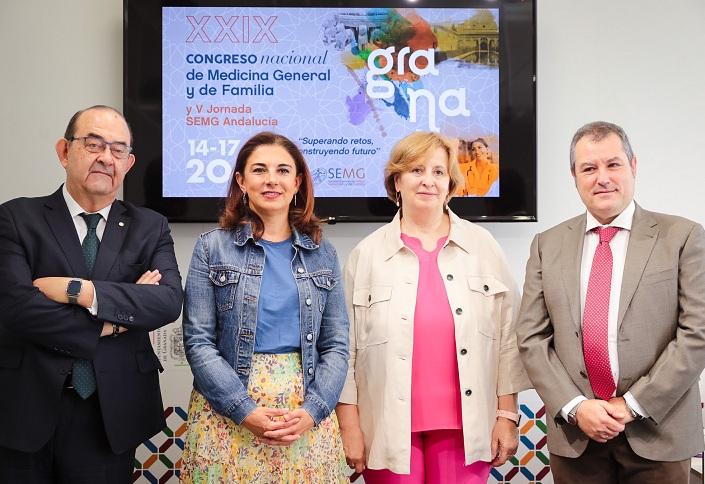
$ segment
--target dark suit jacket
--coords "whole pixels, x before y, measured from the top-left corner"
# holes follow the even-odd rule
[[[619,374],[617,396],[630,391],[651,418],[626,424],[625,435],[635,453],[650,460],[669,461],[685,460],[703,449],[702,421],[698,380],[705,364],[705,233],[700,225],[684,218],[647,211],[636,206],[628,244],[618,311],[618,344]],[[525,367],[548,412],[548,443],[550,452],[567,457],[578,457],[585,449],[589,439],[579,428],[565,423],[559,415],[561,408],[578,395],[595,398],[588,379],[583,356],[580,305],[580,270],[586,222],[584,213],[536,236],[532,244],[517,327],[518,344]]]
[[[92,277],[88,274],[78,237],[60,189],[50,196],[35,198],[19,198],[0,205],[0,265],[2,277],[0,301],[0,446],[30,452],[39,450],[51,437],[56,426],[62,387],[76,357],[94,360],[98,396],[107,436],[113,451],[119,453],[129,450],[162,429],[165,424],[158,375],[161,365],[151,346],[148,332],[177,319],[181,310],[182,288],[169,228],[165,218],[153,211],[120,201],[113,203],[101,242]],[[31,284],[34,279],[48,276],[69,276],[93,280],[98,301],[98,314],[95,319],[85,308],[52,302]],[[135,285],[135,281],[147,269],[158,269],[162,275],[159,285]],[[116,322],[129,330],[116,337],[99,337],[103,321]]]

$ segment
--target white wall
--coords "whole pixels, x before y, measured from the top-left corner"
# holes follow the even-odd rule
[[[699,143],[705,133],[705,54],[705,3],[701,0],[681,0],[667,4],[653,0],[592,1],[538,0],[538,223],[486,224],[506,250],[519,281],[532,235],[582,211],[568,171],[568,145],[575,128],[598,117],[619,123],[628,131],[639,160],[636,198],[644,207],[681,214],[705,223],[701,184],[705,177],[705,155]],[[63,175],[53,150],[54,141],[60,136],[70,115],[80,107],[100,103],[122,106],[122,0],[67,0],[60,2],[25,0],[0,3],[0,57],[4,73],[0,82],[0,139],[5,161],[0,164],[0,200],[49,193],[61,182]],[[328,227],[327,233],[344,257],[357,240],[374,229],[369,223]],[[180,262],[186,267],[195,234],[206,226],[177,225],[173,227]]]
[[[568,168],[568,146],[574,129],[597,118],[615,122],[626,128],[639,159],[636,198],[646,208],[685,215],[701,223],[705,222],[704,196],[705,157],[701,142],[705,134],[705,28],[705,2],[701,0],[679,0],[672,3],[652,0],[538,0],[538,223],[486,224],[507,253],[516,278],[521,282],[532,235],[582,211]],[[0,5],[0,57],[3,73],[0,83],[0,144],[4,153],[0,168],[0,200],[46,194],[55,189],[64,177],[52,148],[76,109],[98,103],[122,106],[122,0],[65,0],[58,2],[35,0],[4,0]],[[357,241],[376,227],[370,223],[332,226],[325,230],[344,258]],[[197,224],[177,224],[172,227],[180,266],[185,275],[195,236],[209,226]],[[184,394],[171,395],[166,388],[166,399],[186,399]]]

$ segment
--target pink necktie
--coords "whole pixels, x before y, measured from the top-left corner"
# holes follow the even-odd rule
[[[595,395],[604,400],[608,400],[614,392],[616,387],[612,374],[609,358],[608,345],[608,320],[612,274],[613,260],[612,252],[609,243],[620,229],[616,227],[595,228],[599,236],[600,241],[596,249],[592,264],[586,296],[583,320],[583,352],[590,383]]]

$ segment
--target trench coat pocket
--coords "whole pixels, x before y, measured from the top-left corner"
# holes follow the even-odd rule
[[[363,349],[370,346],[382,344],[388,342],[388,321],[390,310],[390,302],[392,294],[392,286],[383,285],[354,289],[353,296],[354,321],[356,340],[356,349]]]
[[[502,282],[495,278],[490,276],[468,276],[468,284],[470,291],[472,311],[476,318],[478,331],[482,334],[493,339],[498,336],[501,320],[500,322],[503,299],[509,290]]]

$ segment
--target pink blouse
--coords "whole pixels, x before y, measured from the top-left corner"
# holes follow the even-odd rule
[[[415,310],[413,324],[414,329],[412,363],[411,406],[411,432],[417,432],[441,429],[462,429],[462,422],[459,377],[457,365],[454,322],[445,287],[438,266],[437,258],[448,237],[440,237],[434,250],[430,252],[424,249],[420,240],[402,233],[401,238],[405,245],[416,254],[419,262],[419,275]]]

